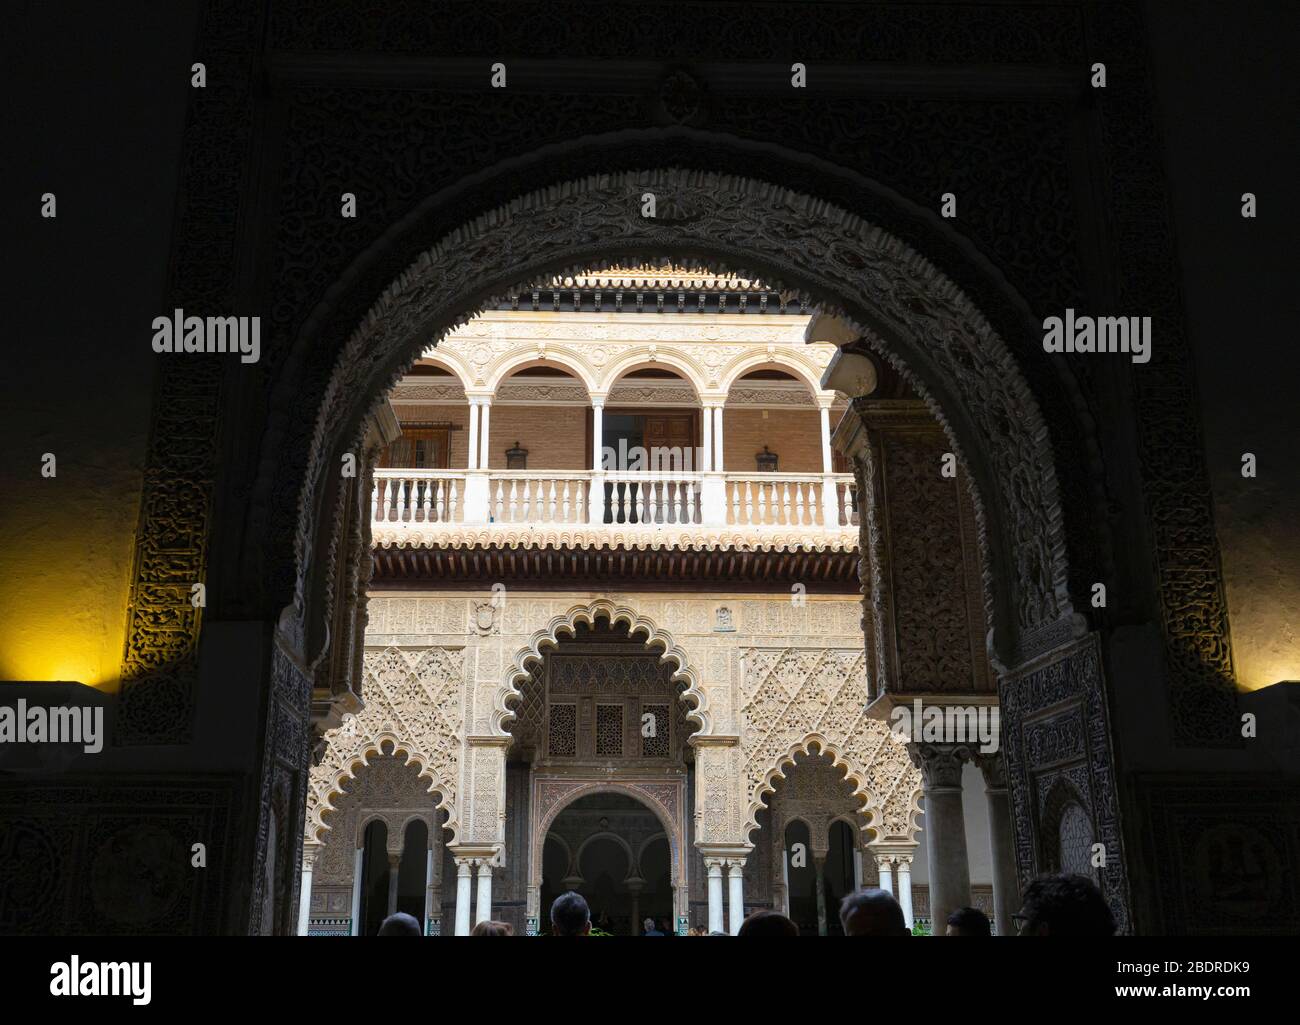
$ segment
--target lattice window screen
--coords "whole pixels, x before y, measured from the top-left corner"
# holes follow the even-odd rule
[[[642,757],[669,757],[669,742],[671,727],[670,706],[666,704],[643,704],[642,715],[638,728],[641,735]],[[647,721],[653,725],[653,735],[646,735]],[[652,720],[646,720],[647,715],[653,716]]]
[[[575,757],[577,752],[577,709],[575,704],[552,704],[549,711],[549,731],[548,748],[550,756],[567,757]]]
[[[618,757],[623,755],[623,731],[624,709],[622,704],[598,704],[596,711],[596,756]]]

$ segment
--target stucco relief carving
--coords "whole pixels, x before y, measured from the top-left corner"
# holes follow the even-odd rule
[[[363,662],[365,708],[340,727],[325,733],[323,758],[309,773],[307,836],[317,841],[331,826],[324,814],[334,808],[333,802],[347,780],[387,745],[418,768],[430,791],[437,790],[448,813],[447,827],[455,833],[459,829],[456,795],[459,772],[462,727],[463,651],[433,647],[412,651],[390,648],[366,651]]]
[[[910,764],[905,746],[892,735],[885,723],[866,717],[867,683],[864,652],[860,649],[790,648],[773,649],[753,648],[745,650],[741,691],[741,745],[744,762],[743,776],[749,801],[747,829],[757,828],[756,816],[768,792],[797,754],[816,748],[832,758],[837,770],[843,771],[871,826],[879,837],[913,839],[916,830],[914,814],[921,776]]]

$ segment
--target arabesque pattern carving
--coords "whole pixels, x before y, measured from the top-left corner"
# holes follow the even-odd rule
[[[448,812],[447,829],[458,831],[457,796],[463,727],[464,650],[433,647],[411,651],[389,646],[381,651],[366,651],[363,662],[365,709],[324,736],[324,755],[310,773],[307,825],[308,839],[318,840],[331,824],[325,813],[333,809],[333,800],[356,770],[388,745],[420,768],[420,777],[442,796],[441,806]]]
[[[848,782],[871,826],[881,837],[913,839],[916,829],[913,816],[921,777],[910,763],[905,745],[895,738],[885,724],[866,715],[867,681],[864,652],[859,649],[751,649],[744,652],[741,745],[745,786],[749,798],[748,829],[757,827],[756,815],[766,794],[796,755],[815,747],[832,758],[836,768],[847,773]]]

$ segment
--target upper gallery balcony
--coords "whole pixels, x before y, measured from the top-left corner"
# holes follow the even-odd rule
[[[856,549],[858,539],[855,481],[830,448],[831,428],[846,407],[842,396],[819,385],[835,346],[804,341],[809,318],[752,283],[709,279],[692,290],[679,282],[587,278],[565,293],[565,307],[541,308],[539,297],[480,315],[430,349],[388,396],[402,432],[380,456],[370,497],[373,542],[378,546],[532,546],[656,548]]]

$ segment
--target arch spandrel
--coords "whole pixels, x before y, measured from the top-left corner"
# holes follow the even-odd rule
[[[781,648],[751,648],[744,651],[740,739],[744,785],[747,798],[746,834],[757,828],[757,813],[766,803],[764,799],[797,756],[816,750],[831,757],[835,767],[843,771],[867,821],[866,826],[879,837],[913,838],[916,831],[913,809],[922,778],[910,761],[905,746],[882,721],[868,716],[867,668],[863,649]]]
[[[441,795],[437,809],[447,811],[446,827],[455,837],[459,831],[457,801],[462,727],[463,651],[435,647],[410,652],[391,646],[379,652],[366,652],[363,661],[367,706],[343,725],[323,734],[324,755],[308,774],[306,842],[319,842],[332,825],[325,817],[346,785],[374,756],[390,753],[419,768],[419,778],[428,783],[428,792]]]
[[[700,264],[762,280],[799,300],[840,317],[905,375],[937,416],[968,475],[984,558],[985,597],[995,654],[1006,664],[1019,664],[1029,653],[1057,646],[1080,629],[1068,597],[1063,518],[1048,429],[1023,375],[1002,340],[962,290],[906,244],[854,214],[791,190],[746,178],[673,168],[593,176],[533,192],[452,232],[422,256],[388,288],[347,342],[321,402],[301,499],[295,552],[299,577],[294,606],[308,650],[325,638],[319,596],[327,590],[330,538],[339,527],[320,514],[338,483],[330,472],[339,454],[355,445],[366,416],[429,338],[438,338],[518,288],[540,286],[559,274],[605,270],[632,260],[680,259],[687,252]],[[628,197],[656,188],[693,213],[689,223],[669,229],[645,220]]]

